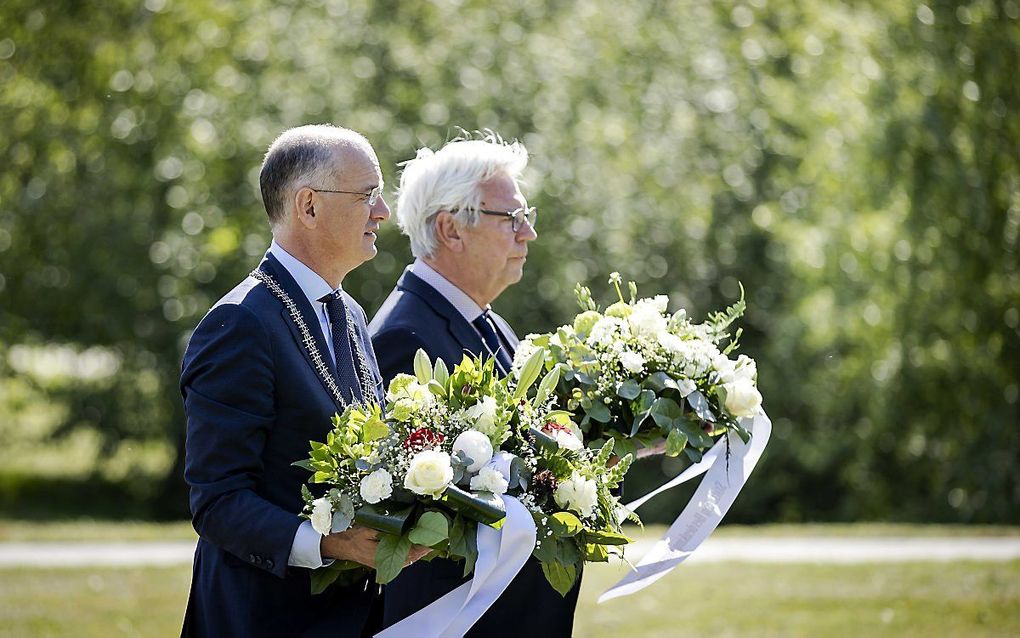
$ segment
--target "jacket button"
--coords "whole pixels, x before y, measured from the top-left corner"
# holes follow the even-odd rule
[[[257,562],[257,558],[254,554],[250,554],[249,557],[249,561],[253,563],[255,563]]]
[[[275,564],[273,560],[268,558],[265,562],[265,567],[270,570],[272,570],[273,569]]]

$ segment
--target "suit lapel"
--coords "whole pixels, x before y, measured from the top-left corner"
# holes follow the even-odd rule
[[[295,303],[312,337],[313,342],[334,379],[338,384],[337,372],[321,329],[319,320],[305,295],[291,275],[270,253],[258,267],[272,276]],[[300,352],[319,380],[323,388],[342,412],[344,406],[338,403],[326,384],[316,370],[315,365],[298,327],[292,319],[287,307],[282,307],[281,314],[293,337]]]

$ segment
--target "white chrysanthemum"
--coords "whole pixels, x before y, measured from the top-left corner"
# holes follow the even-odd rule
[[[627,318],[632,331],[636,335],[653,339],[668,328],[668,321],[657,308],[654,301],[645,299],[638,302],[633,306],[633,311]]]
[[[665,331],[662,331],[657,337],[659,345],[670,355],[674,355],[682,351],[684,346],[681,338],[675,335]]]
[[[539,348],[530,340],[534,335],[530,335],[520,342],[516,347],[512,365],[512,371],[516,374],[520,372],[524,365],[529,359]]]
[[[496,426],[495,422],[498,405],[494,397],[490,396],[485,396],[477,403],[464,411],[464,415],[469,421],[474,429],[491,438],[496,432]]]
[[[631,351],[625,351],[620,354],[620,362],[627,371],[633,374],[639,373],[643,370],[645,363],[644,357],[639,353]]]
[[[411,459],[404,482],[405,487],[416,494],[432,496],[437,499],[453,480],[453,471],[449,454],[436,450],[425,450],[418,453]]]
[[[624,321],[616,317],[610,317],[606,316],[598,320],[592,328],[587,338],[587,343],[606,347],[620,338],[626,325]]]
[[[571,478],[560,482],[554,493],[554,500],[561,507],[575,511],[586,517],[592,516],[597,502],[597,492],[595,480],[585,478],[575,471]]]
[[[477,430],[467,430],[460,434],[455,441],[452,448],[454,453],[462,452],[473,462],[465,469],[470,473],[477,472],[491,460],[493,453],[493,446],[488,436]]]
[[[734,417],[748,417],[757,414],[761,407],[762,399],[761,395],[750,380],[742,379],[733,383],[725,384],[723,388],[725,392],[725,407]]]
[[[470,478],[470,490],[491,492],[494,494],[502,494],[506,492],[508,488],[508,481],[501,473],[494,468],[490,467],[482,467],[477,476]]]
[[[392,496],[392,476],[387,470],[380,468],[363,478],[359,487],[362,498],[369,503],[374,504]]]
[[[314,530],[322,535],[327,535],[330,533],[332,524],[332,507],[329,499],[324,497],[313,500],[313,508],[311,516],[311,523]]]

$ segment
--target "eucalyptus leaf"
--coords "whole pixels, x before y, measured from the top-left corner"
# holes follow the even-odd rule
[[[607,423],[612,419],[612,415],[608,407],[600,401],[593,401],[586,410],[589,417],[593,420],[603,423]]]
[[[678,421],[682,419],[683,413],[679,405],[671,399],[665,398],[660,398],[655,400],[649,413],[663,431],[668,431],[672,429]]]
[[[620,384],[615,393],[620,397],[627,400],[637,399],[641,392],[641,388],[637,382],[632,379],[628,379]]]
[[[708,400],[699,390],[695,390],[686,397],[687,402],[698,416],[700,418],[706,421],[715,422],[716,418],[712,411]]]
[[[666,440],[666,446],[665,455],[671,457],[675,457],[679,455],[687,445],[688,439],[687,435],[683,433],[680,429],[673,429],[668,433]]]

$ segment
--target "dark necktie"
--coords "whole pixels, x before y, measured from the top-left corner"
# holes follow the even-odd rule
[[[357,371],[357,363],[349,333],[347,312],[342,296],[338,290],[319,299],[324,304],[329,321],[332,341],[335,355],[337,373],[342,392],[346,397],[348,393],[343,390],[349,389],[349,393],[354,402],[362,402],[364,397]]]
[[[495,357],[499,366],[505,374],[509,373],[512,365],[512,361],[510,353],[507,348],[502,343],[497,333],[492,319],[487,309],[471,323],[478,331],[489,350]]]

